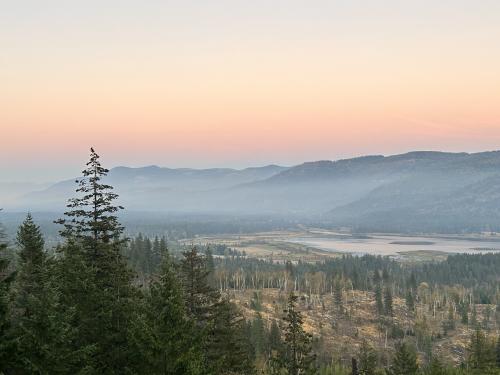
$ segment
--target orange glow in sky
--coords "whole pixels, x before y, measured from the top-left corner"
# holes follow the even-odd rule
[[[500,148],[500,1],[385,1],[223,1],[212,2],[178,1],[167,2],[119,1],[100,2],[18,1],[5,5],[0,17],[0,123],[1,132],[0,163],[5,179],[59,178],[80,165],[90,145],[94,145],[111,165],[155,164],[172,167],[245,166],[270,163],[293,164],[308,160],[329,159],[366,154],[386,154],[417,150],[474,151]],[[48,165],[54,172],[40,173],[40,167]]]

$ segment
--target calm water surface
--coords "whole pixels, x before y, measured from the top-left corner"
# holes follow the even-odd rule
[[[413,251],[439,251],[449,253],[488,253],[500,251],[500,239],[485,239],[477,240],[454,238],[412,237],[398,236],[370,235],[369,238],[335,237],[307,237],[291,239],[289,241],[329,251],[363,254],[384,255],[395,255],[400,252]]]

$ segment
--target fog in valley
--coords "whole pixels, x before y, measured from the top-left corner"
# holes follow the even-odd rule
[[[267,229],[275,229],[299,223],[332,228],[345,228],[354,232],[445,233],[491,232],[500,230],[500,152],[487,152],[474,154],[460,153],[414,152],[390,157],[371,156],[335,161],[316,161],[290,167],[271,165],[238,170],[225,168],[201,169],[172,169],[153,166],[140,168],[114,167],[104,181],[114,186],[120,195],[119,202],[127,208],[125,217],[133,222],[138,220],[153,221],[156,217],[169,221],[182,220],[203,222],[210,221],[223,223],[237,217],[240,222],[252,222],[254,217],[266,217],[270,223]],[[14,212],[40,212],[42,219],[51,212],[61,214],[65,208],[65,200],[73,195],[75,189],[74,178],[46,186],[34,186],[30,184],[2,184],[4,214],[15,216]]]

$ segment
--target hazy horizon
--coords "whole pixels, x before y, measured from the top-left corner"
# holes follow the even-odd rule
[[[368,156],[381,155],[386,157],[388,156],[404,154],[412,152],[425,152],[466,153],[475,153],[499,151],[495,149],[472,150],[422,150],[416,149],[393,153],[368,153],[362,154],[341,156],[330,158],[313,158],[301,160],[280,162],[269,161],[265,161],[246,164],[238,164],[230,163],[217,165],[208,163],[196,163],[172,165],[167,165],[155,162],[142,164],[127,164],[121,163],[109,164],[107,155],[98,150],[106,168],[110,169],[120,167],[137,168],[154,167],[176,169],[186,168],[199,170],[204,169],[226,168],[239,170],[274,165],[285,167],[291,167],[305,163],[325,160],[332,161]],[[81,163],[79,164],[52,169],[42,166],[39,167],[28,164],[22,168],[17,167],[10,175],[8,168],[2,170],[2,176],[0,176],[0,183],[29,183],[42,185],[42,186],[73,178],[78,177],[88,155],[88,149],[84,149],[82,153]]]
[[[499,1],[409,2],[382,0],[370,2],[319,1],[312,4],[299,1],[209,2],[155,2],[123,1],[72,3],[62,1],[38,2],[30,0],[6,3],[0,15],[1,70],[0,119],[3,140],[0,155],[1,179],[47,181],[73,176],[80,170],[90,144],[97,148],[107,166],[155,164],[174,167],[241,167],[271,163],[291,165],[308,160],[336,159],[368,154],[393,154],[416,150],[475,151],[500,148],[500,76],[497,71],[500,64],[500,5]]]

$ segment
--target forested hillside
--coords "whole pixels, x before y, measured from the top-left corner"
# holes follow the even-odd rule
[[[2,234],[0,252],[0,373],[8,374],[311,374],[500,374],[499,305],[500,255],[454,255],[441,262],[407,264],[381,257],[365,256],[346,256],[314,262],[277,262],[254,258],[224,245],[185,248],[163,236],[126,238],[117,214],[124,208],[115,203],[119,195],[101,179],[109,172],[99,163],[99,156],[92,150],[90,159],[77,183],[77,196],[69,200],[64,217],[58,220],[62,240],[55,249],[47,249],[42,231],[30,213],[19,227],[14,241],[8,242]]]
[[[119,167],[111,169],[104,181],[120,189],[120,203],[137,216],[148,217],[148,212],[160,212],[172,215],[222,215],[239,218],[254,215],[318,223],[327,227],[350,227],[353,231],[370,232],[404,232],[453,233],[489,231],[500,231],[500,152],[467,153],[411,152],[406,154],[390,156],[370,156],[344,160],[310,162],[288,168],[273,165],[239,170],[219,168],[201,170],[160,168],[155,166],[140,168]],[[11,196],[6,203],[10,209],[62,212],[64,204],[60,197],[71,194],[73,180],[67,180],[38,191],[29,192],[16,186],[17,197]]]

